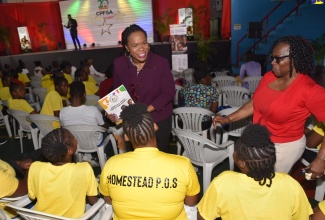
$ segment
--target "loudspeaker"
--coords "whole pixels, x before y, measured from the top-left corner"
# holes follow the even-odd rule
[[[210,0],[210,13],[211,19],[217,18],[221,17],[222,5],[222,0]]]
[[[263,23],[259,22],[249,22],[248,34],[248,38],[262,38],[263,27]]]

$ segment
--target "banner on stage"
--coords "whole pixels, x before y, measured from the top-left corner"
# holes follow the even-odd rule
[[[178,10],[178,19],[180,24],[186,24],[186,32],[187,36],[193,37],[193,12],[192,8],[181,8],[179,9]]]
[[[179,71],[177,72],[182,72],[183,70],[188,69],[188,55],[186,54],[173,54],[172,57],[172,70]]]
[[[30,50],[32,49],[31,42],[28,31],[27,27],[19,27],[17,28],[20,42],[21,48],[23,50]]]
[[[186,32],[187,32],[186,28],[186,24],[174,24],[170,25],[170,35],[171,35],[170,39],[171,43],[172,51],[173,54],[178,53],[183,53],[187,51],[187,39]]]
[[[122,1],[118,0],[71,0],[69,1],[61,1],[59,2],[63,25],[67,25],[68,21],[67,15],[70,14],[73,19],[76,19],[78,26],[77,25],[78,36],[81,46],[84,45],[90,48],[93,43],[96,46],[109,46],[118,45],[121,40],[121,34],[124,29],[132,24],[136,24],[143,28],[147,33],[149,43],[153,42],[152,5],[151,0]],[[63,26],[64,33],[67,49],[73,49],[74,45],[69,30]]]

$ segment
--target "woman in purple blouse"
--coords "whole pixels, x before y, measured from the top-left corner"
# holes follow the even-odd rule
[[[114,64],[115,68],[114,73],[114,83],[113,88],[116,88],[123,84],[131,96],[134,102],[140,102],[146,104],[148,112],[150,112],[153,117],[155,122],[158,126],[158,130],[156,132],[158,147],[161,151],[168,152],[169,138],[171,132],[172,122],[171,118],[173,110],[172,101],[175,94],[175,85],[168,61],[164,58],[150,51],[150,47],[147,41],[147,34],[140,26],[133,24],[126,28],[122,33],[122,44],[125,51],[124,55],[115,59]],[[109,115],[110,120],[114,121],[115,117],[111,115]]]

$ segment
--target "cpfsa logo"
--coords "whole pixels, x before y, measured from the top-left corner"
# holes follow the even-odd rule
[[[109,4],[108,0],[99,0],[96,2],[100,2],[100,3],[98,7],[99,10],[108,9],[109,8]]]
[[[311,0],[311,3],[314,4],[324,4],[324,0]]]

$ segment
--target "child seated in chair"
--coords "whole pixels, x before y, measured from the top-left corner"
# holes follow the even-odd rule
[[[63,106],[67,106],[67,102],[61,98],[67,96],[68,90],[68,84],[67,80],[63,77],[59,77],[55,79],[54,83],[55,87],[55,91],[52,91],[47,94],[44,101],[40,114],[43,114],[52,116],[59,117],[60,111],[63,107]],[[60,127],[60,123],[56,123],[52,125],[56,128]]]
[[[89,81],[88,82],[89,77],[85,70],[81,68],[82,69],[77,69],[75,73],[75,81],[81,81],[85,85],[86,91],[86,95],[95,95],[99,96],[99,88],[93,83]]]
[[[8,105],[9,109],[19,110],[22,111],[26,112],[30,114],[38,114],[38,112],[25,100],[25,96],[26,92],[25,87],[17,83],[12,83],[9,88],[12,98],[9,98],[8,101]]]
[[[233,219],[308,219],[312,212],[311,206],[304,191],[298,182],[286,173],[275,172],[274,167],[276,160],[276,152],[275,145],[270,139],[270,134],[266,127],[256,124],[247,126],[239,140],[236,142],[233,156],[236,166],[240,169],[241,173],[230,171],[225,171],[217,176],[211,183],[198,205],[199,215],[199,219],[211,220],[220,217],[224,220]]]
[[[98,200],[98,193],[97,189],[98,185],[91,166],[87,162],[73,163],[72,160],[77,148],[77,142],[71,132],[64,128],[60,128],[54,130],[46,135],[42,141],[42,155],[51,162],[34,162],[29,169],[28,186],[28,194],[31,199],[37,199],[35,210],[51,214],[62,216],[69,218],[77,218],[83,215],[86,207],[86,197],[90,205],[95,204]]]

